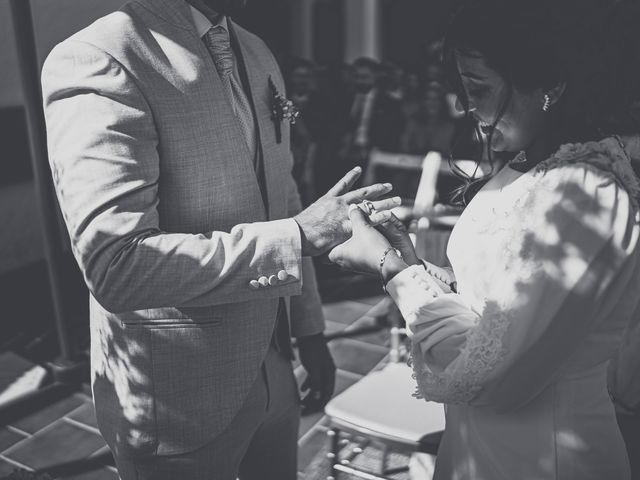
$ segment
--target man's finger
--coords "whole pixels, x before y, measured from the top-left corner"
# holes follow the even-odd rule
[[[390,192],[393,188],[391,184],[386,183],[384,184],[376,184],[358,189],[352,192],[345,193],[342,198],[349,204],[362,202],[364,200],[374,200]]]
[[[332,196],[339,196],[344,194],[348,192],[355,183],[360,176],[362,172],[362,168],[358,166],[351,170],[338,182],[328,191],[327,195]]]
[[[371,202],[375,210],[379,211],[390,210],[399,206],[403,203],[400,197],[394,197],[386,199]]]

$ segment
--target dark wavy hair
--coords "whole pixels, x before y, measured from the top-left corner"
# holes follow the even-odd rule
[[[490,68],[499,73],[506,83],[508,93],[497,115],[495,125],[508,107],[514,87],[527,93],[540,87],[544,92],[565,81],[566,91],[548,115],[555,124],[553,142],[557,148],[564,143],[598,140],[613,134],[627,134],[640,132],[640,28],[640,3],[636,0],[472,0],[465,2],[455,16],[446,34],[443,51],[443,62],[447,76],[467,114],[470,109],[457,67],[456,55],[481,56]],[[493,175],[493,154],[488,148],[488,156],[492,172],[480,179],[464,174],[450,158],[453,171],[466,182],[459,197],[464,204]],[[476,137],[485,151],[480,133],[476,127]]]

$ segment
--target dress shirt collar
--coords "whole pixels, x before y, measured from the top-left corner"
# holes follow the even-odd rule
[[[194,26],[198,34],[198,36],[202,38],[212,27],[217,26],[221,26],[228,31],[228,24],[227,17],[223,15],[218,15],[216,24],[212,24],[211,20],[196,8],[190,5],[191,14]]]

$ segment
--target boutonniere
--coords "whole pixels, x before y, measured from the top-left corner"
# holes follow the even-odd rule
[[[296,124],[296,120],[300,113],[295,104],[279,92],[271,76],[270,75],[268,81],[272,99],[272,117],[276,130],[276,139],[277,143],[282,143],[282,122],[286,120],[292,125]]]

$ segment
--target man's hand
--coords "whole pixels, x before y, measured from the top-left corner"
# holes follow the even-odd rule
[[[302,400],[302,414],[306,414],[321,411],[330,399],[333,394],[335,386],[335,376],[336,368],[330,353],[328,349],[324,335],[322,333],[298,338],[298,345],[300,360],[308,375],[301,386],[302,391],[309,391]]]
[[[302,256],[316,256],[325,253],[337,245],[347,240],[351,234],[351,225],[348,215],[348,206],[367,200],[375,200],[390,192],[392,188],[391,184],[377,184],[361,188],[351,192],[349,191],[360,175],[362,171],[360,167],[356,167],[348,173],[326,194],[294,218],[300,227],[302,240]],[[376,223],[382,223],[390,218],[390,212],[385,211],[400,205],[401,201],[398,197],[372,202],[376,210]]]

